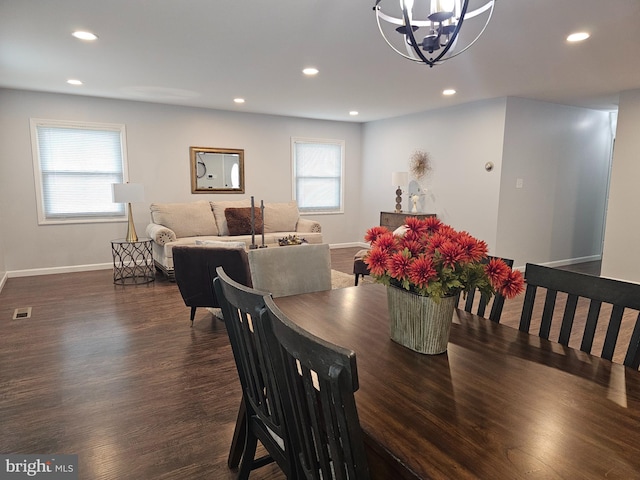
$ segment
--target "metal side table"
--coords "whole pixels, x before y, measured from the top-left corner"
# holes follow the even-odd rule
[[[114,284],[121,285],[146,284],[155,281],[155,269],[152,250],[152,241],[148,238],[140,238],[138,241],[130,242],[124,239],[111,240],[113,261],[113,278]]]

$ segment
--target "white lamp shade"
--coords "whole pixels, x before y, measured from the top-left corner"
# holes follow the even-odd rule
[[[392,175],[392,185],[397,187],[398,186],[403,186],[408,185],[409,181],[409,176],[408,172],[393,172]]]
[[[114,203],[135,203],[144,201],[144,186],[141,184],[124,183],[120,184],[112,184],[112,194]]]

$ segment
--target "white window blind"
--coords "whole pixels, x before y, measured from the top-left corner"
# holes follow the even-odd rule
[[[39,218],[41,223],[86,222],[121,219],[125,215],[124,204],[113,203],[111,189],[112,183],[123,183],[125,170],[124,145],[124,125],[84,124],[39,120],[32,120],[32,134],[34,138],[34,167],[36,171],[37,182]]]
[[[308,213],[335,213],[343,211],[343,202],[344,142],[335,140],[311,140],[292,138],[294,198],[297,202],[300,211]]]

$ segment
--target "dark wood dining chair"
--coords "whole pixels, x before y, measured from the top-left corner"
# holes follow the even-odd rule
[[[192,327],[197,307],[204,307],[220,308],[219,303],[213,291],[213,280],[216,275],[216,268],[222,266],[231,278],[245,285],[251,286],[251,280],[247,252],[241,248],[225,248],[202,245],[178,245],[173,248],[173,255],[175,279],[185,305],[191,308],[190,317]]]
[[[554,311],[559,291],[567,294],[565,306],[559,330],[558,342],[563,345],[568,345],[572,331],[579,298],[589,299],[589,306],[583,329],[580,350],[591,353],[603,303],[608,305],[611,310],[600,356],[612,361],[623,319],[626,310],[634,311],[635,322],[623,364],[638,370],[640,360],[640,285],[606,278],[532,264],[526,264],[525,279],[527,285],[519,328],[522,332],[529,332],[532,322],[537,289],[541,287],[547,290],[540,320],[538,335],[548,340],[554,318]]]
[[[491,305],[488,318],[492,321],[499,323],[501,318],[502,312],[504,305],[505,297],[497,293],[490,300],[480,294],[477,289],[467,293],[466,298],[463,297],[463,303],[462,308],[467,312],[476,314],[480,316],[484,317],[488,306]],[[508,267],[513,267],[514,260],[512,259],[490,256],[489,255],[487,262],[492,259],[497,258],[503,260]],[[475,313],[474,310],[474,301],[479,296]]]
[[[261,312],[265,310],[264,298],[265,292],[260,292],[232,280],[221,267],[216,270],[217,276],[214,280],[214,289],[221,305],[243,393],[228,461],[229,468],[239,467],[238,479],[247,479],[251,471],[274,461],[279,465],[289,480],[297,478],[290,439],[285,425],[280,392],[276,384],[276,378],[269,347],[262,333]],[[255,459],[258,439],[262,444],[269,455]]]
[[[286,422],[291,428],[291,435],[295,443],[298,467],[306,480],[348,479],[357,480],[369,478],[369,472],[354,394],[358,387],[358,380],[355,353],[314,336],[294,323],[281,312],[270,297],[265,297],[267,311],[263,313],[262,324],[272,351],[280,350],[280,355],[274,356],[278,386],[286,386],[287,395],[282,394]]]

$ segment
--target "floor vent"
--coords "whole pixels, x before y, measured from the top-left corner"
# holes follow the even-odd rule
[[[32,307],[25,307],[21,308],[16,308],[14,311],[13,320],[20,319],[30,318],[31,316]]]

